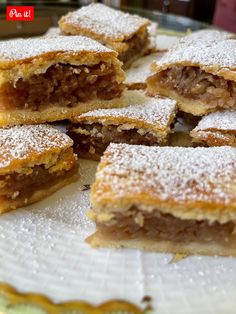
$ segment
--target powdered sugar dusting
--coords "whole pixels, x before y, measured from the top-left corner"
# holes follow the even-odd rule
[[[212,30],[204,30],[192,34],[182,38],[173,48],[158,61],[157,60],[156,64],[159,68],[168,67],[170,63],[176,63],[189,62],[196,65],[211,66],[217,69],[224,67],[231,67],[236,68],[236,37],[229,33]]]
[[[105,120],[109,117],[122,117],[127,119],[127,124],[131,120],[139,121],[143,121],[150,124],[155,124],[156,126],[165,128],[168,124],[172,115],[175,113],[176,105],[176,101],[172,100],[168,98],[154,97],[147,97],[144,93],[136,91],[126,91],[124,98],[124,102],[128,107],[109,109],[100,109],[88,112],[79,116],[79,120],[88,117],[95,117],[100,118]]]
[[[173,200],[180,204],[190,201],[195,201],[226,205],[231,201],[236,202],[236,197],[235,190],[233,190],[232,183],[236,181],[236,148],[228,147],[223,147],[205,148],[201,147],[195,148],[169,147],[151,147],[122,144],[110,144],[102,159],[103,166],[98,171],[96,178],[100,180],[100,186],[96,192],[99,196],[97,201],[107,197],[105,188],[109,185],[108,194],[110,189],[116,198],[119,199],[129,195],[138,195],[141,193],[147,193],[154,198],[165,201]]]
[[[226,110],[225,111],[221,111],[212,113],[203,117],[198,124],[194,131],[205,130],[210,130],[214,129],[219,130],[232,131],[236,132],[236,111]]]
[[[84,51],[92,52],[96,53],[103,52],[110,52],[112,51],[96,41],[86,37],[80,36],[59,36],[57,37],[45,37],[25,39],[16,39],[5,41],[0,41],[0,61],[9,61],[30,58],[51,52],[61,52],[78,53]]]
[[[25,160],[33,154],[39,155],[48,151],[52,149],[56,150],[60,150],[69,147],[73,145],[73,141],[65,134],[61,132],[55,128],[51,126],[45,124],[43,125],[31,125],[17,126],[5,129],[0,129],[0,145],[1,149],[0,156],[0,166],[1,170],[9,166],[16,160]]]
[[[65,18],[65,23],[70,24],[78,25],[80,29],[87,29],[91,32],[104,36],[104,38],[109,38],[116,41],[120,39],[122,40],[127,37],[130,37],[133,33],[137,32],[140,28],[146,24],[150,24],[148,20],[137,15],[133,15],[117,10],[111,8],[102,4],[96,3],[95,5],[94,3],[87,6],[81,8],[76,11],[69,13]]]

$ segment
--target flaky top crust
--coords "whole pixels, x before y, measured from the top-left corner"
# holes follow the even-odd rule
[[[54,158],[64,151],[65,151],[73,145],[73,141],[68,136],[57,129],[56,128],[46,124],[40,125],[31,125],[17,126],[0,130],[0,145],[1,149],[0,154],[0,173],[1,175],[10,173],[16,171],[20,172],[21,168],[25,168],[35,166],[33,165],[47,164],[48,160],[51,160],[50,156]]]
[[[98,122],[104,124],[112,124],[116,125],[123,124],[129,124],[134,125],[134,127],[149,129],[150,131],[159,132],[166,132],[170,131],[170,125],[176,115],[177,105],[175,101],[168,98],[160,97],[151,97],[145,96],[144,92],[136,91],[125,91],[122,99],[125,107],[121,108],[105,109],[100,109],[88,112],[81,115],[73,118],[73,122],[94,123]]]
[[[117,10],[111,8],[105,5],[97,3],[93,3],[83,7],[62,17],[59,21],[59,26],[64,33],[74,34],[78,31],[77,35],[83,33],[83,35],[92,36],[92,37],[105,43],[114,42],[121,42],[129,39],[137,32],[141,29],[149,25],[150,21],[137,15],[133,15]]]
[[[119,80],[124,81],[124,73],[121,69],[121,63],[117,58],[117,54],[116,52],[89,38],[81,36],[59,36],[57,37],[46,37],[27,39],[17,39],[0,42],[0,84],[4,83],[8,81],[14,84],[20,77],[27,78],[33,74],[38,74],[43,73],[52,65],[58,63],[63,63],[77,65],[92,65],[100,62],[104,62],[113,64],[117,70]]]
[[[222,131],[234,133],[236,134],[236,111],[230,110],[225,110],[223,111],[219,111],[209,114],[205,116],[200,120],[198,124],[193,130],[194,131]]]
[[[216,147],[212,148],[150,147],[138,145],[116,144],[110,144],[100,162],[92,189],[91,200],[94,215],[97,221],[109,221],[115,212],[125,212],[134,205],[145,211],[151,212],[155,210],[171,214],[182,219],[193,219],[225,222],[236,218],[236,148],[228,147]]]
[[[152,64],[152,70],[155,72],[160,72],[176,65],[189,66],[194,66],[199,67],[206,72],[216,75],[221,76],[227,80],[231,80],[236,81],[236,35],[224,32],[213,30],[202,30],[183,37],[169,52],[168,52],[159,60]]]

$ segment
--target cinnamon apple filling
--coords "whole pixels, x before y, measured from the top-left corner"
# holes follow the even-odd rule
[[[144,47],[148,47],[149,42],[149,38],[147,30],[145,28],[145,31],[141,31],[134,35],[131,39],[127,40],[124,44],[127,45],[127,49],[119,54],[119,59],[126,64],[136,56],[140,55],[140,53],[146,48]]]
[[[228,239],[236,238],[234,233],[235,225],[233,222],[222,223],[216,222],[210,223],[206,220],[182,220],[170,214],[164,214],[158,211],[147,213],[136,208],[132,208],[128,213],[116,213],[114,218],[110,221],[106,223],[97,223],[97,230],[112,239],[124,239],[147,238],[155,240],[159,240],[179,242],[193,242],[195,241],[205,243],[216,241],[220,243],[227,243]]]
[[[23,108],[29,108],[32,110],[39,110],[41,106],[46,106],[48,103],[63,106],[72,107],[80,102],[86,102],[97,99],[109,100],[120,96],[123,90],[123,84],[116,82],[116,71],[112,65],[101,62],[100,64],[88,66],[80,65],[57,64],[49,67],[45,73],[31,76],[28,80],[19,79],[14,86],[9,83],[4,84],[0,89],[0,109]]]
[[[15,200],[20,199],[24,199],[24,203],[27,204],[28,200],[34,193],[38,191],[45,190],[58,183],[64,180],[73,176],[77,172],[78,167],[76,162],[70,169],[62,169],[57,171],[51,172],[50,169],[52,168],[48,168],[44,165],[39,165],[35,166],[31,169],[28,169],[30,173],[19,173],[15,172],[4,176],[0,176],[0,183],[1,187],[0,192],[0,199],[3,201]]]
[[[197,67],[181,66],[174,66],[169,69],[160,72],[149,78],[150,82],[153,80],[153,84],[156,84],[163,88],[176,91],[178,94],[190,99],[196,100],[200,100],[208,105],[213,107],[232,108],[236,107],[236,82],[230,81],[223,78],[206,72]]]
[[[80,156],[85,156],[89,153],[91,155],[95,154],[101,156],[107,147],[111,143],[126,143],[131,144],[151,146],[156,145],[160,145],[165,143],[165,138],[158,137],[144,129],[133,128],[128,125],[104,125],[100,123],[94,123],[92,124],[78,124],[74,127],[71,128],[68,132],[68,134],[74,141],[75,152]]]

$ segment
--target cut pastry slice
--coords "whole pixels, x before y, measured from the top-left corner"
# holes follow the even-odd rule
[[[203,117],[195,128],[191,132],[190,134],[193,138],[193,143],[209,146],[222,146],[227,145],[232,146],[236,146],[236,111],[227,110],[223,111],[215,112]]]
[[[67,119],[75,115],[94,109],[116,107],[121,105],[120,97],[124,88],[123,82],[124,78],[124,73],[121,69],[121,62],[116,58],[117,53],[103,46],[99,43],[91,39],[80,36],[59,36],[50,38],[44,37],[32,39],[19,39],[0,42],[0,126],[14,125],[19,124],[32,124]]]
[[[113,109],[104,109],[92,111],[74,118],[72,126],[69,129],[68,134],[74,141],[74,148],[79,157],[99,160],[104,151],[111,142],[120,143],[137,144],[141,144],[149,146],[156,145],[163,145],[167,143],[168,136],[171,131],[171,125],[174,120],[176,113],[176,102],[168,98],[154,97],[148,97],[138,91],[126,91],[124,94],[124,102],[128,107]]]
[[[153,61],[156,60],[160,59],[163,55],[163,53],[158,52],[160,53],[153,53],[149,55],[145,56],[144,56],[133,62],[129,69],[126,70],[126,74],[125,85],[126,85],[128,89],[146,89],[147,85],[146,81],[147,79],[152,73],[150,68]]]
[[[51,194],[65,185],[76,179],[77,175],[77,159],[73,152],[72,146],[73,142],[68,136],[55,128],[45,124],[46,125],[37,125],[17,126],[10,128],[0,129],[0,144],[1,148],[0,157],[0,213],[33,203]]]
[[[137,15],[133,15],[116,10],[102,4],[94,3],[81,8],[62,17],[59,21],[59,26],[62,32],[67,35],[82,35],[90,37],[102,43],[118,52],[118,57],[127,67],[133,61],[144,54],[149,48],[149,33],[147,28],[150,23],[150,21]]]
[[[97,232],[86,240],[94,247],[130,247],[159,252],[216,255],[236,255],[236,236],[235,232],[236,210],[236,149],[232,147],[203,147],[193,148],[171,147],[151,147],[122,144],[111,144],[105,152],[98,167],[95,182],[92,187],[91,196],[91,204],[92,208],[89,212],[89,217],[95,221],[97,226]]]
[[[236,108],[236,73],[235,69],[236,61],[236,36],[228,33],[214,30],[204,30],[188,35],[180,40],[176,45],[159,60],[153,63],[152,67],[154,74],[147,79],[148,91],[149,95],[154,95],[159,94],[170,97],[178,101],[180,109],[185,112],[200,116],[219,109],[230,109]]]

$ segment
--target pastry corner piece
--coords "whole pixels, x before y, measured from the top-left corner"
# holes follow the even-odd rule
[[[149,146],[156,145],[167,145],[168,137],[172,130],[172,125],[175,119],[177,108],[176,102],[172,99],[160,97],[148,97],[143,92],[130,90],[123,93],[123,102],[126,106],[122,108],[106,109],[95,110],[73,118],[71,126],[69,127],[68,134],[74,141],[74,149],[78,156],[84,158],[99,160],[104,151],[111,142],[115,143],[140,144]]]
[[[95,221],[97,227],[96,232],[86,240],[92,247],[108,247],[117,248],[124,247],[137,248],[150,251],[210,255],[236,255],[235,219],[236,215],[236,149],[232,147],[214,147],[208,148],[204,147],[192,148],[170,147],[150,147],[122,144],[111,144],[106,150],[98,167],[96,178],[91,190],[91,204],[92,208],[89,212],[89,217]]]
[[[232,146],[236,147],[236,111],[228,110],[218,111],[205,116],[200,120],[198,124],[190,133],[192,140],[193,144],[207,146]]]
[[[124,73],[121,67],[121,63],[117,58],[117,53],[105,47],[99,43],[91,39],[80,36],[60,36],[48,38],[46,37],[27,39],[17,39],[0,42],[0,126],[4,126],[24,124],[37,124],[46,122],[63,120],[90,110],[100,108],[107,108],[121,106],[120,97],[124,88],[123,82],[124,78]]]
[[[149,38],[150,36],[148,28],[151,22],[147,19],[136,15],[132,15],[109,7],[103,4],[97,3],[93,3],[83,7],[62,17],[59,21],[59,26],[63,34],[68,35],[82,35],[90,37],[102,43],[118,52],[118,58],[124,63],[126,67],[132,63],[136,59],[144,54],[150,48],[150,42]]]
[[[150,95],[160,94],[175,99],[178,103],[180,110],[197,116],[201,116],[220,109],[236,109],[236,73],[235,69],[236,61],[236,35],[215,30],[202,30],[183,37],[176,45],[159,60],[152,64],[153,73],[147,80],[147,88]]]
[[[73,142],[68,136],[55,128],[45,124],[43,125],[33,125],[17,126],[9,128],[0,129],[0,143],[1,147],[0,158],[0,213],[28,205],[46,197],[77,178],[77,159],[73,152],[72,146]]]

